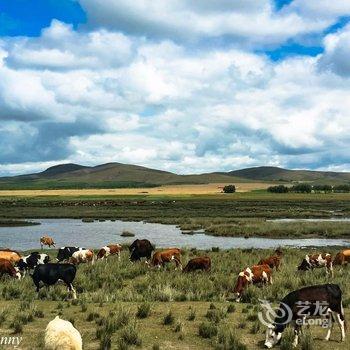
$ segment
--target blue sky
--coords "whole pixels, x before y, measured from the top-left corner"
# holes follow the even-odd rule
[[[55,164],[69,162],[92,165],[113,161],[138,164],[181,173],[194,173],[231,170],[249,166],[270,165],[285,167],[350,171],[349,149],[350,91],[350,2],[339,0],[260,0],[226,0],[191,2],[180,0],[129,1],[125,0],[0,0],[0,176],[38,171]]]

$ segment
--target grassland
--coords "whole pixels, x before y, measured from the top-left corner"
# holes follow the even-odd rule
[[[135,188],[132,186],[128,186],[117,188],[107,188],[109,187],[86,189],[76,189],[72,188],[68,189],[35,189],[6,190],[2,189],[0,191],[0,196],[17,196],[22,197],[45,196],[105,196],[138,195],[143,195],[147,194],[151,196],[168,195],[168,196],[199,195],[211,195],[221,193],[223,188],[228,183],[210,183],[208,184],[190,184],[174,185],[152,186],[150,185],[142,187],[142,185]],[[275,183],[261,182],[241,182],[236,184],[236,188],[237,192],[249,192],[255,190],[259,190],[266,189],[270,186],[275,185]]]
[[[163,270],[152,270],[142,263],[129,263],[127,251],[123,252],[121,261],[111,256],[108,263],[99,261],[92,265],[79,265],[75,284],[78,294],[78,301],[67,299],[66,288],[61,285],[41,289],[39,295],[35,293],[33,284],[29,276],[20,281],[4,278],[0,280],[0,336],[16,333],[23,338],[21,349],[42,349],[43,335],[46,324],[58,314],[63,318],[71,320],[83,335],[84,349],[91,350],[102,348],[111,338],[111,349],[253,349],[262,349],[265,329],[258,320],[257,314],[260,310],[259,298],[270,300],[275,304],[288,292],[306,285],[325,283],[331,281],[340,285],[344,293],[345,312],[349,320],[350,313],[350,268],[335,269],[335,278],[330,280],[322,269],[304,273],[296,273],[296,266],[305,253],[310,251],[289,249],[285,251],[284,260],[281,271],[274,272],[274,285],[261,288],[254,286],[249,287],[240,304],[232,302],[232,290],[237,274],[242,268],[256,263],[259,259],[273,252],[264,250],[236,250],[212,252],[185,251],[182,257],[183,262],[194,256],[206,254],[211,256],[213,263],[212,272],[206,273],[184,274],[170,266]],[[324,350],[330,347],[335,350],[344,350],[349,348],[349,339],[344,343],[339,343],[340,333],[336,327],[329,343],[319,339],[325,336],[325,330],[319,327],[311,327],[312,340],[308,339],[308,349]],[[234,341],[242,343],[247,347],[234,347]],[[282,349],[291,349],[290,344],[284,344]],[[324,251],[336,252],[331,248],[324,248]],[[50,250],[50,254],[53,258],[57,252]]]

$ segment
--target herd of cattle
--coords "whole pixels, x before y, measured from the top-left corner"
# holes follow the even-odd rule
[[[112,255],[120,256],[123,247],[118,244],[111,244],[103,247],[95,254],[93,250],[80,247],[62,247],[58,249],[56,263],[50,262],[50,258],[47,254],[33,252],[26,256],[22,256],[16,251],[8,249],[0,249],[0,275],[7,275],[19,279],[29,271],[33,270],[31,276],[38,292],[41,287],[40,283],[47,286],[55,284],[62,280],[75,300],[76,294],[73,284],[77,270],[76,265],[83,263],[89,263],[94,264],[95,260],[103,260]],[[318,302],[327,303],[328,307],[326,317],[330,320],[335,319],[339,324],[341,331],[341,340],[345,340],[345,330],[346,326],[342,302],[342,294],[339,286],[334,284],[323,284],[325,285],[309,286],[290,293],[281,301],[280,310],[289,307],[293,314],[292,318],[286,322],[277,315],[274,323],[269,326],[266,335],[265,347],[271,348],[278,343],[287,324],[293,322],[295,331],[294,345],[297,345],[301,325],[296,322],[298,318],[297,305],[301,302]],[[156,251],[154,246],[146,239],[136,239],[129,247],[130,261],[135,262],[145,258],[148,265],[157,268],[163,267],[168,263],[174,262],[176,267],[184,272],[191,272],[197,270],[207,272],[211,270],[211,258],[207,256],[196,257],[188,261],[185,267],[182,267],[181,252],[180,248],[172,248]],[[278,272],[284,255],[278,248],[272,256],[262,259],[255,265],[246,268],[238,274],[233,291],[236,301],[240,301],[241,297],[248,285],[255,284],[272,284],[272,273],[274,269]],[[306,255],[297,268],[301,271],[312,270],[316,268],[325,268],[327,275],[333,276],[333,265],[344,265],[350,262],[350,248],[339,252],[333,260],[331,254],[325,253]],[[40,246],[55,247],[55,243],[51,237],[45,236],[40,239]],[[332,327],[330,326],[325,339],[329,340]],[[313,316],[319,316],[316,311]]]

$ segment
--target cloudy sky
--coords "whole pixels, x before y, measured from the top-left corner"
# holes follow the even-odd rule
[[[0,175],[34,172],[55,164],[70,162],[92,165],[115,161],[136,164],[183,173],[197,173],[218,170],[224,171],[259,165],[350,171],[350,0],[122,0],[0,0]]]

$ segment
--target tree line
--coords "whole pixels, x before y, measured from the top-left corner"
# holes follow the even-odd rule
[[[289,187],[282,185],[272,186],[267,188],[267,191],[273,193],[287,193],[289,192],[300,193],[350,193],[350,184],[343,184],[334,186],[325,184],[326,185],[313,185],[306,183],[300,183]]]

